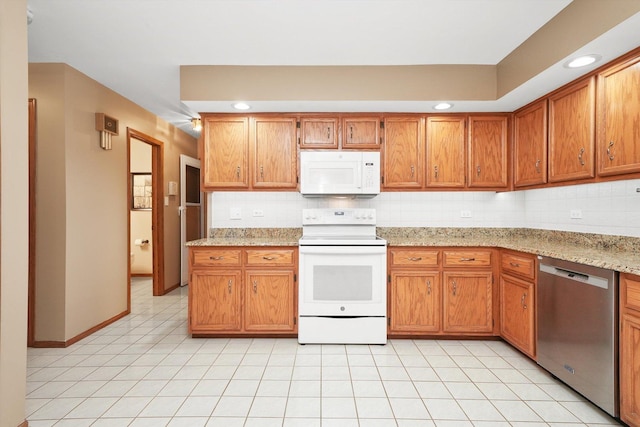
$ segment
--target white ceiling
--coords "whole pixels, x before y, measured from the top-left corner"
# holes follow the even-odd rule
[[[229,102],[182,103],[180,99],[180,65],[407,65],[430,64],[496,64],[569,4],[572,0],[108,0],[28,0],[28,7],[33,13],[33,21],[29,26],[29,61],[66,63],[169,122],[191,133],[189,119],[201,111],[231,112]],[[511,111],[588,71],[565,70],[560,62],[497,101],[456,102],[455,111]],[[429,111],[435,99],[422,102],[383,103],[359,102],[254,102],[252,111]],[[636,15],[575,53],[601,53],[605,62],[640,45],[640,13]]]

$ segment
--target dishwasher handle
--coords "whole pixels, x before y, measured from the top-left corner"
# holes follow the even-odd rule
[[[540,262],[539,267],[540,272],[560,277],[564,279],[582,283],[606,289],[609,287],[609,282],[607,279],[578,272],[541,263]]]

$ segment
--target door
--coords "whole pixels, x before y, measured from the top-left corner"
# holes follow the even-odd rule
[[[191,287],[189,291],[190,307],[189,329],[192,333],[216,331],[241,331],[241,272],[237,270],[221,271],[211,271],[201,270],[193,272],[193,278]]]
[[[491,332],[493,324],[492,311],[492,272],[463,272],[444,272],[443,280],[444,286],[443,294],[444,332],[468,332],[472,333]]]
[[[534,331],[535,319],[535,311],[533,305],[534,299],[534,284],[503,275],[500,280],[501,292],[501,303],[500,312],[501,320],[500,324],[501,328],[501,335],[509,342],[533,358],[535,354],[535,335]]]
[[[180,204],[179,211],[181,227],[181,238],[180,242],[181,260],[181,286],[185,286],[188,282],[188,249],[185,245],[186,242],[198,239],[204,236],[204,219],[202,203],[203,198],[203,194],[200,190],[200,160],[184,155],[180,155]]]
[[[258,271],[246,271],[245,300],[245,331],[271,331],[275,332],[294,331],[295,310],[294,305],[294,272],[290,270],[262,270]]]
[[[440,332],[440,293],[439,272],[435,271],[420,272],[411,271],[409,272],[395,272],[391,274],[391,282],[389,312],[390,325],[389,330],[393,332]]]
[[[399,118],[393,117],[385,120],[384,132],[385,136],[384,153],[384,187],[400,189],[407,188],[416,189],[423,188],[423,148],[424,120],[420,118]]]
[[[474,187],[507,188],[507,171],[508,121],[506,116],[469,116],[468,145],[468,187]]]
[[[427,165],[426,182],[427,187],[457,187],[461,188],[465,186],[465,129],[466,117],[458,116],[427,117],[426,128]]]

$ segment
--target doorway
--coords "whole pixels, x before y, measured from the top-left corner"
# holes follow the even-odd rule
[[[203,205],[203,194],[200,189],[200,160],[184,155],[180,155],[180,206],[179,210],[181,227],[181,276],[180,285],[184,286],[188,284],[188,248],[184,245],[188,241],[195,240],[203,237],[204,224]]]
[[[140,255],[145,251],[150,254],[151,275],[153,283],[153,296],[159,296],[164,294],[164,228],[163,205],[164,194],[163,189],[163,142],[133,129],[127,128],[128,215],[127,239],[128,245],[126,252],[130,254],[128,258],[128,310],[131,306],[132,247],[141,249]],[[142,143],[150,149],[150,171],[137,172],[132,170],[132,146]],[[150,225],[150,239],[143,235],[132,236],[132,222],[140,211],[148,214]]]

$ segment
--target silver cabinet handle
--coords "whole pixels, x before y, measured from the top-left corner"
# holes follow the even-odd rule
[[[414,165],[411,165],[410,168],[411,173],[411,177],[414,177],[415,173],[415,169]]]
[[[475,258],[460,258],[460,262],[468,262],[475,261]]]
[[[538,159],[535,164],[535,168],[537,173],[541,173],[541,169],[540,166],[541,160]]]
[[[232,281],[233,280],[229,279],[228,284],[228,293],[231,294],[232,292]]]
[[[510,262],[510,266],[517,268],[521,266],[518,263]]]
[[[615,156],[611,153],[611,149],[614,145],[614,142],[612,141],[610,141],[609,145],[608,143],[607,153],[609,160],[613,161]]]
[[[236,173],[237,178],[239,179],[240,177],[241,170],[240,166],[237,166]]]
[[[253,289],[254,293],[257,293],[257,281],[255,280],[253,280]]]
[[[350,140],[353,141],[353,126],[350,126]]]
[[[481,173],[481,167],[479,164],[477,167],[477,176],[480,177]]]
[[[439,173],[438,167],[436,164],[434,167],[434,173],[436,180],[438,177],[438,171]]]
[[[453,296],[456,296],[457,286],[456,282],[454,281],[456,280],[452,281],[452,292]]]
[[[410,258],[406,258],[410,261],[418,261],[422,260],[422,257],[408,257]]]
[[[330,127],[327,127],[327,139],[329,140],[331,137]]]
[[[431,284],[430,280],[427,280],[427,295],[431,295]]]
[[[521,307],[522,305],[523,309],[527,309],[527,304],[526,306],[525,300],[527,295],[528,294],[524,293],[521,298]]]
[[[580,163],[581,166],[584,166],[585,164],[585,162],[583,158],[583,155],[585,151],[585,148],[581,148],[578,155],[578,159]]]
[[[225,258],[222,256],[210,256],[209,259],[212,260],[219,261],[217,260],[222,260]]]
[[[264,180],[264,170],[263,166],[260,166],[260,178],[263,182]]]
[[[266,256],[261,257],[265,260],[274,260],[275,258],[276,257]]]

